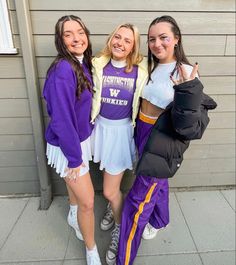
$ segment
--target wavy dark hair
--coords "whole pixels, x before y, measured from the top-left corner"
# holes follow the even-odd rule
[[[89,37],[90,33],[88,29],[80,18],[76,16],[72,15],[68,15],[61,17],[57,22],[55,26],[55,46],[57,50],[58,53],[55,59],[50,66],[47,72],[47,75],[53,67],[61,60],[64,59],[68,61],[72,66],[72,67],[76,74],[77,78],[77,88],[76,95],[79,97],[82,91],[86,88],[88,88],[91,92],[92,88],[92,87],[84,72],[80,63],[74,54],[71,53],[67,48],[64,42],[63,38],[64,26],[65,22],[70,21],[74,21],[78,22],[83,29],[87,37],[88,41],[88,46],[84,53],[84,59],[83,59],[86,65],[87,65],[90,72],[92,75],[92,61],[91,63],[92,55],[92,47],[91,42]]]
[[[176,66],[172,72],[171,75],[173,75],[177,70],[177,68],[180,63],[184,63],[190,65],[191,65],[186,56],[183,48],[182,41],[182,35],[179,27],[177,23],[173,17],[169,16],[162,16],[154,19],[149,26],[148,32],[148,36],[151,27],[161,22],[166,22],[170,24],[171,26],[171,30],[176,38],[178,39],[178,44],[175,46],[174,51],[174,55],[176,59]],[[159,62],[159,59],[154,55],[152,53],[148,45],[148,71],[149,75],[148,82],[151,80],[151,75],[157,66]]]

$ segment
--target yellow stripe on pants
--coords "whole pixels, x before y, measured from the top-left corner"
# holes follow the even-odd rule
[[[143,211],[143,209],[146,203],[150,202],[151,197],[154,189],[156,187],[157,183],[154,183],[149,190],[145,198],[145,200],[141,203],[140,204],[137,212],[134,217],[134,221],[129,236],[127,243],[125,259],[125,265],[127,265],[129,264],[131,248],[132,241],[134,237],[137,227],[138,220]]]

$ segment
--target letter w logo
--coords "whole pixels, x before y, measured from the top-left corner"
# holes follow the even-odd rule
[[[110,96],[113,97],[117,97],[120,91],[119,89],[109,89],[110,91]]]

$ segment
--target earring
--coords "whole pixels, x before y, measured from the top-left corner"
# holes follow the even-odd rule
[[[176,44],[175,43],[174,48],[177,48],[178,46],[178,44]]]

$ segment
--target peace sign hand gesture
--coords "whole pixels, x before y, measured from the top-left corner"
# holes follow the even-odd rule
[[[178,85],[191,80],[195,79],[198,69],[198,63],[194,63],[196,64],[194,65],[191,73],[189,77],[188,72],[187,74],[186,70],[183,64],[181,62],[179,66],[178,65],[179,79],[174,79],[172,75],[171,74],[170,78],[174,84],[174,85]]]

